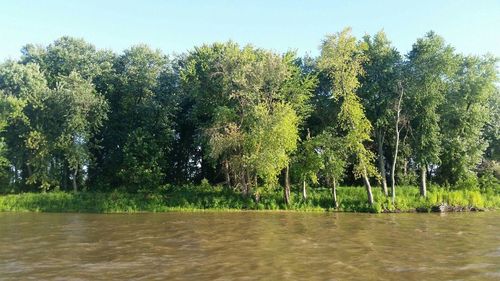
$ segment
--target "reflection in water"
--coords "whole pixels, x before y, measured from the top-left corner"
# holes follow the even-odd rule
[[[242,212],[238,213],[179,213],[118,215],[78,214],[0,213],[0,280],[7,280],[120,280],[127,279],[150,280],[500,280],[500,212],[454,214],[396,214],[392,215],[348,214],[270,213]]]

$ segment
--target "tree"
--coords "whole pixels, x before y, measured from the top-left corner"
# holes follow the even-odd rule
[[[489,115],[488,121],[484,129],[484,135],[488,142],[488,146],[482,158],[492,161],[500,162],[500,90],[497,86],[488,101],[488,109]]]
[[[56,40],[45,48],[41,46],[29,44],[23,47],[21,60],[22,64],[35,63],[39,65],[47,80],[49,87],[54,88],[61,77],[69,76],[72,72],[76,72],[84,79],[90,80],[97,84],[99,79],[112,71],[114,55],[108,51],[97,51],[95,47],[84,40],[79,38],[65,36]]]
[[[160,51],[141,45],[134,46],[119,54],[99,49],[80,38],[61,37],[47,46],[25,45],[19,61],[8,60],[0,65],[0,182],[3,191],[80,190],[90,187],[103,190],[120,188],[130,192],[154,191],[165,184],[197,183],[205,179],[212,184],[225,183],[228,189],[238,190],[249,196],[257,194],[263,189],[280,187],[286,205],[291,203],[291,183],[301,183],[303,201],[307,200],[308,185],[323,184],[332,189],[333,207],[338,208],[337,184],[353,185],[363,180],[370,205],[374,202],[370,180],[380,179],[383,192],[387,195],[387,170],[390,165],[392,201],[396,201],[396,184],[416,184],[420,180],[420,194],[426,197],[427,181],[458,187],[479,185],[483,191],[498,184],[491,178],[498,177],[500,117],[497,58],[459,55],[432,31],[417,40],[404,61],[382,31],[357,42],[349,28],[323,39],[319,58],[298,58],[294,52],[279,53],[231,42],[204,45],[170,59]]]
[[[224,82],[223,62],[227,60],[236,60],[235,56],[239,54],[239,47],[231,41],[225,44],[217,43],[196,47],[184,58],[180,62],[181,67],[179,73],[183,95],[180,102],[179,116],[176,128],[177,137],[174,144],[178,151],[184,151],[181,155],[177,156],[175,164],[188,180],[197,181],[206,178],[213,182],[218,179],[213,165],[215,157],[220,157],[224,165],[224,171],[226,183],[231,185],[229,178],[230,174],[228,159],[230,155],[226,152],[222,154],[216,153],[210,157],[209,142],[206,137],[207,132],[216,132],[218,124],[223,124],[232,120],[234,101],[229,102],[231,84]],[[220,130],[228,130],[234,132],[235,127],[227,123],[228,129],[220,128]],[[225,72],[231,71],[228,68]],[[233,54],[231,59],[229,54]]]
[[[13,119],[22,114],[22,110],[25,105],[21,100],[13,96],[5,95],[3,91],[0,90],[0,183],[2,186],[0,190],[5,191],[15,182],[16,176],[10,172],[12,165],[9,159],[9,148],[6,143],[4,135],[6,131],[6,129]]]
[[[367,47],[364,52],[367,59],[364,62],[363,67],[365,74],[360,78],[361,86],[358,91],[367,116],[374,128],[373,132],[377,150],[378,168],[380,172],[383,193],[387,196],[386,155],[384,148],[386,144],[386,138],[388,138],[392,128],[395,102],[398,99],[396,91],[399,66],[401,58],[397,50],[393,47],[382,30],[372,37],[367,35],[362,39]]]
[[[294,170],[299,176],[300,180],[302,183],[302,197],[304,201],[307,200],[307,195],[306,182],[309,181],[314,184],[318,184],[318,174],[324,167],[323,160],[318,149],[318,147],[320,144],[316,138],[311,138],[309,131],[306,137],[300,144],[294,157],[292,162]]]
[[[295,62],[295,55],[290,53],[283,56],[248,46],[241,49],[235,43],[229,42],[225,44],[217,44],[196,48],[187,59],[186,66],[181,72],[184,85],[192,100],[191,116],[203,131],[198,138],[207,158],[222,167],[226,182],[242,189],[243,193],[250,194],[250,189],[258,184],[259,179],[265,184],[270,185],[274,184],[281,169],[287,171],[291,153],[295,150],[297,145],[299,125],[310,111],[308,101],[315,83],[314,77],[304,76]],[[288,179],[285,175],[285,202],[289,203],[289,188]]]
[[[395,140],[393,156],[392,164],[391,169],[391,192],[392,202],[394,205],[395,201],[396,193],[395,189],[396,183],[395,178],[397,161],[398,161],[399,148],[400,144],[400,138],[401,132],[404,127],[402,123],[403,123],[402,110],[403,101],[405,90],[402,81],[399,81],[397,86],[399,94],[395,106],[396,115],[395,116],[395,131],[394,129],[395,136]]]
[[[460,63],[457,73],[453,75],[453,86],[446,92],[445,101],[442,106],[441,134],[443,135],[442,150],[440,157],[441,164],[438,169],[438,175],[443,183],[455,184],[460,181],[476,177],[475,170],[481,159],[487,146],[487,142],[483,135],[484,128],[490,116],[488,102],[496,90],[497,74],[496,67],[497,59],[490,56],[485,57],[467,56],[459,58]]]
[[[122,55],[118,57],[114,65],[115,76],[113,80],[114,86],[107,95],[112,113],[100,134],[102,140],[103,154],[99,156],[99,162],[96,168],[97,176],[110,186],[122,186],[133,192],[140,190],[149,190],[157,187],[165,182],[165,176],[169,168],[167,156],[170,150],[170,145],[174,136],[173,127],[173,117],[175,113],[177,104],[175,80],[172,76],[173,70],[167,57],[158,50],[153,50],[145,45],[137,45],[125,51]]]
[[[58,39],[46,47],[29,44],[22,48],[22,56],[20,62],[27,65],[32,64],[38,65],[45,78],[47,86],[53,91],[73,73],[77,74],[83,79],[92,83],[97,93],[107,96],[115,85],[113,82],[114,73],[113,65],[115,60],[115,56],[112,52],[103,50],[96,50],[96,48],[82,39],[65,36]],[[94,179],[96,163],[101,159],[104,153],[101,149],[100,144],[102,137],[99,132],[95,132],[85,145],[89,150],[92,160],[97,160],[89,162],[85,169],[89,173],[84,177],[90,177],[90,179]],[[71,177],[70,172],[69,164],[63,155],[56,155],[57,161],[52,161],[51,171],[55,171],[60,170],[57,173],[63,188],[67,186],[67,180]],[[43,143],[52,144],[54,140],[48,140],[46,135],[40,131],[33,135],[35,141],[30,143],[36,146]],[[53,184],[58,184],[56,180]]]
[[[295,151],[297,147],[297,143],[299,139],[298,128],[299,119],[296,113],[290,105],[285,103],[277,103],[270,108],[267,104],[260,104],[254,107],[251,116],[251,122],[249,131],[244,146],[244,164],[253,170],[257,177],[261,178],[265,184],[274,184],[281,170],[286,169],[284,195],[286,204],[290,204],[290,190],[288,174],[291,153]]]
[[[412,116],[410,123],[412,130],[412,145],[415,161],[419,167],[420,171],[420,193],[424,198],[426,194],[427,171],[430,166],[439,164],[439,157],[441,150],[441,143],[440,116],[438,110],[444,100],[448,85],[446,77],[449,77],[453,70],[453,66],[454,58],[453,49],[445,44],[444,40],[433,32],[428,32],[425,37],[417,40],[408,55],[409,70],[409,75],[410,79],[408,89],[408,107],[412,109],[410,116]]]
[[[53,118],[61,118],[54,123],[55,128],[52,128],[56,145],[56,149],[60,150],[71,172],[72,186],[75,193],[78,189],[77,184],[79,172],[90,164],[91,158],[89,147],[89,141],[100,128],[107,117],[108,106],[103,96],[97,93],[93,85],[89,81],[84,79],[76,72],[71,72],[69,76],[65,77],[61,77],[55,90],[51,93],[46,102],[51,114],[53,114]]]
[[[327,186],[329,186],[332,190],[333,207],[338,208],[339,206],[337,198],[337,186],[344,176],[348,160],[349,153],[347,144],[345,143],[346,139],[338,136],[329,131],[326,131],[316,137],[319,150],[323,163],[321,171],[326,179]]]
[[[4,135],[6,146],[10,148],[6,153],[15,175],[13,182],[19,183],[21,186],[28,185],[41,187],[44,190],[51,186],[55,179],[50,175],[51,171],[49,165],[50,161],[49,144],[45,140],[44,130],[47,128],[42,117],[43,113],[47,111],[45,103],[49,90],[47,83],[37,64],[32,63],[24,65],[9,61],[0,67],[0,88],[6,98],[14,98],[18,100],[16,114],[9,118],[5,128]],[[17,179],[17,175],[21,176]]]
[[[355,93],[359,86],[359,76],[363,74],[362,64],[367,60],[362,51],[363,45],[356,42],[356,40],[351,34],[350,27],[334,35],[327,36],[323,42],[321,48],[321,55],[319,61],[319,68],[326,73],[332,79],[331,94],[334,99],[340,101],[340,111],[338,115],[338,129],[339,133],[345,141],[347,151],[353,155],[354,175],[363,179],[367,192],[369,204],[373,204],[373,197],[369,177],[377,174],[376,168],[373,165],[374,154],[365,147],[365,143],[371,141],[370,137],[372,129],[370,122],[366,117],[360,99]]]

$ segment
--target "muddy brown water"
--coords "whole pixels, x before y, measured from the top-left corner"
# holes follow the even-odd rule
[[[403,214],[289,213],[234,212],[229,213],[100,214],[0,213],[0,280],[441,280],[500,280],[500,212],[437,214]]]

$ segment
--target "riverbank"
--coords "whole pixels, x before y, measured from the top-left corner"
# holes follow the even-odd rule
[[[420,198],[417,187],[401,187],[397,189],[397,202],[393,205],[390,198],[385,197],[379,189],[374,190],[375,205],[371,206],[366,203],[366,195],[364,189],[360,187],[338,187],[338,193],[339,209],[333,209],[330,189],[310,189],[306,200],[302,199],[298,189],[292,193],[292,203],[288,206],[284,204],[281,190],[260,192],[258,201],[254,198],[244,197],[240,193],[220,187],[202,186],[165,187],[161,192],[152,193],[96,192],[81,192],[77,193],[59,192],[13,194],[0,196],[0,212],[70,212],[93,213],[126,213],[149,212],[190,211],[235,211],[248,210],[328,211],[351,212],[413,212],[450,211],[470,211],[500,208],[500,194],[466,190],[448,190],[438,187],[430,187],[427,198]]]

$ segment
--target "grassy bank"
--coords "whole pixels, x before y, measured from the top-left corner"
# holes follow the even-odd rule
[[[212,210],[216,211],[233,210],[284,210],[307,211],[333,211],[332,206],[331,192],[327,189],[310,189],[308,193],[308,199],[303,201],[298,190],[292,193],[292,205],[286,206],[283,202],[281,190],[262,192],[258,202],[253,198],[247,198],[236,192],[219,187],[201,186],[184,186],[182,187],[168,187],[154,194],[113,192],[104,193],[92,192],[66,193],[67,192],[26,193],[0,196],[0,211],[71,212],[108,213],[187,211]],[[418,187],[398,187],[397,192],[397,198],[395,206],[378,189],[374,189],[375,205],[370,207],[366,202],[366,196],[364,188],[358,187],[340,187],[338,191],[339,211],[348,212],[377,212],[392,211],[411,212],[417,209],[421,211],[429,211],[434,206],[444,203],[448,205],[467,208],[494,209],[500,208],[500,193],[482,193],[478,191],[460,190],[454,191],[436,187],[431,187],[426,198],[419,197]]]

